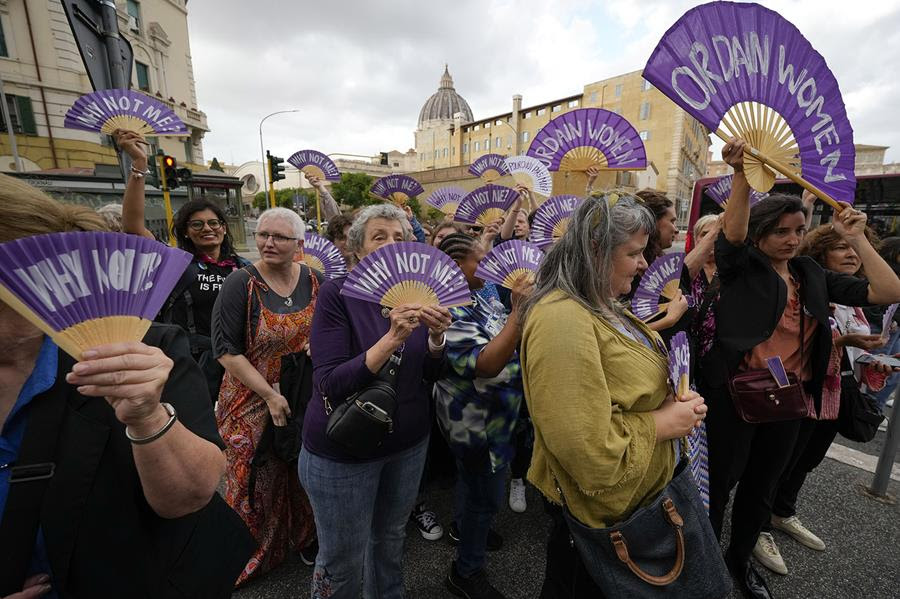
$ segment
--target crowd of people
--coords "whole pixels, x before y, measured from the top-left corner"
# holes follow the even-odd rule
[[[874,238],[864,214],[845,204],[830,222],[809,231],[813,196],[771,195],[752,206],[743,167],[744,141],[731,140],[722,157],[736,171],[725,213],[700,217],[694,228],[695,247],[685,257],[680,290],[658,318],[644,323],[630,312],[627,304],[647,266],[671,249],[678,232],[673,202],[658,192],[593,191],[590,185],[561,238],[548,248],[535,278],[521,277],[507,290],[476,277],[477,265],[496,243],[528,238],[537,201],[524,187],[506,216],[484,227],[463,227],[448,220],[425,228],[408,208],[384,202],[343,215],[322,181],[310,180],[322,196],[328,236],[352,267],[378,248],[411,239],[437,247],[458,264],[471,291],[472,304],[453,308],[407,304],[390,309],[340,294],[346,278],[327,279],[301,261],[306,223],[292,210],[271,207],[259,216],[254,237],[260,258],[251,263],[236,253],[221,206],[207,199],[187,202],[174,217],[174,239],[193,259],[143,342],[101,347],[74,362],[28,322],[0,303],[0,328],[13,343],[0,359],[0,463],[28,451],[50,405],[63,406],[48,426],[59,441],[41,449],[60,455],[46,505],[27,530],[10,532],[10,517],[29,506],[0,469],[0,535],[28,580],[15,598],[60,596],[221,596],[277,567],[292,550],[312,569],[311,598],[404,597],[403,546],[409,522],[429,541],[448,535],[457,548],[444,583],[452,594],[470,599],[504,597],[490,582],[488,553],[504,545],[492,522],[505,503],[515,512],[526,511],[526,479],[539,491],[550,521],[542,599],[614,597],[584,539],[583,530],[610,530],[655,501],[680,476],[683,439],[702,428],[709,441],[709,513],[699,524],[720,540],[732,493],[730,538],[721,560],[746,597],[773,597],[751,558],[780,575],[789,572],[770,531],[781,530],[812,550],[825,550],[825,543],[796,517],[800,490],[837,435],[842,405],[865,395],[884,403],[893,387],[893,369],[877,358],[897,351],[897,330],[879,331],[883,307],[900,301],[900,240]],[[21,182],[0,175],[0,242],[49,232],[107,230],[152,237],[144,223],[145,153],[137,135],[119,130],[116,143],[134,161],[120,212],[102,215],[54,201]],[[396,404],[390,436],[376,449],[362,456],[332,439],[328,420],[336,406],[380,380],[389,380]],[[734,380],[766,368],[771,357],[779,357],[805,404],[804,416],[748,422]],[[445,527],[427,505],[426,472],[449,460],[456,477],[454,514]],[[678,391],[669,383],[668,342],[680,331],[688,334],[694,359],[690,391]],[[272,430],[302,430],[302,443],[291,456],[272,455]],[[305,397],[297,404],[284,375],[287,362],[308,365]]]

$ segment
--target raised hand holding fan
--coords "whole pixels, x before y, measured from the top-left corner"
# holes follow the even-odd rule
[[[533,192],[546,197],[551,196],[553,185],[553,179],[547,167],[540,161],[535,158],[528,156],[513,156],[505,159],[506,168],[516,183],[525,187]]]
[[[108,343],[141,340],[191,259],[188,253],[140,236],[98,232],[68,232],[28,237],[0,244],[0,299],[51,337],[59,347],[79,361],[84,350]]]
[[[371,187],[370,192],[379,198],[390,201],[395,204],[401,206],[405,205],[411,197],[414,197],[424,193],[424,189],[418,181],[406,175],[392,174],[378,179]]]
[[[307,176],[313,176],[319,179],[335,181],[340,180],[341,176],[339,169],[333,161],[325,154],[315,150],[307,149],[296,152],[287,159],[288,162],[303,172]]]
[[[430,194],[426,200],[427,204],[449,216],[453,216],[455,214],[460,201],[466,194],[464,188],[453,186],[445,186],[437,189]]]
[[[476,159],[468,168],[468,172],[488,183],[492,182],[509,173],[506,165],[504,156],[497,154],[490,153]]]
[[[508,187],[492,184],[488,184],[474,190],[465,196],[460,202],[454,217],[455,222],[466,224],[475,224],[486,226],[503,217],[519,196],[517,191]]]
[[[543,251],[535,244],[519,240],[510,240],[496,246],[486,254],[479,264],[475,272],[475,276],[485,281],[498,284],[511,290],[517,279],[523,276],[534,279],[544,255]]]
[[[678,293],[685,253],[677,252],[660,256],[649,266],[640,280],[631,302],[631,311],[642,320],[647,321],[666,311],[670,302]]]
[[[392,308],[405,304],[451,307],[471,304],[471,294],[465,277],[454,260],[436,248],[415,242],[400,242],[383,246],[366,256],[351,270],[341,291],[342,295]]]
[[[171,108],[159,101],[136,91],[117,89],[108,89],[93,92],[79,97],[65,115],[64,127],[102,133],[111,135],[117,129],[133,131],[142,136],[157,136],[162,135],[183,136],[190,135],[188,128],[174,112]]]
[[[326,238],[309,232],[304,235],[303,254],[303,262],[313,269],[317,270],[330,279],[341,277],[347,274],[347,267],[345,259],[338,248]]]
[[[708,186],[705,190],[707,194],[719,205],[724,209],[731,194],[733,175],[728,175],[719,178]],[[768,194],[759,192],[751,188],[750,195],[750,206],[752,206],[768,196]]]
[[[744,170],[751,186],[759,192],[769,192],[775,180],[774,169],[811,192],[838,211],[842,209],[835,200],[853,203],[855,194],[853,134],[837,82],[821,55],[817,53],[796,27],[777,13],[758,4],[717,1],[695,7],[686,12],[664,35],[645,66],[643,76],[692,116],[726,142],[734,137],[746,140]]]
[[[542,248],[553,244],[566,232],[571,216],[584,199],[573,195],[558,195],[550,198],[536,210],[531,228],[530,238],[533,243]]]

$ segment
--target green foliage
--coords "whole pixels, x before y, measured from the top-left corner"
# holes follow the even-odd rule
[[[422,215],[422,207],[417,197],[412,197],[407,201],[407,205],[411,208],[415,216],[421,221]]]
[[[369,191],[374,180],[372,177],[363,173],[341,173],[341,180],[331,184],[331,192],[335,199],[338,203],[347,205],[354,209],[378,202],[370,196]]]
[[[294,209],[294,198],[295,194],[299,195],[299,200],[301,212],[306,198],[306,206],[309,213],[306,217],[315,216],[315,192],[313,191],[301,188],[287,188],[275,190],[276,202],[276,206]],[[268,198],[266,192],[259,192],[254,197],[253,206],[260,211],[264,210],[269,207]]]

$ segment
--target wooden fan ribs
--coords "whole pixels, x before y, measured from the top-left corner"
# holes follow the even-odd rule
[[[773,160],[788,166],[794,175],[799,176],[800,168],[798,147],[793,134],[786,120],[776,111],[770,107],[758,102],[741,102],[733,106],[721,120],[728,137],[737,137],[745,140],[752,146],[745,159],[745,173],[752,188],[760,192],[768,192],[774,184],[776,175],[766,163],[766,159]]]

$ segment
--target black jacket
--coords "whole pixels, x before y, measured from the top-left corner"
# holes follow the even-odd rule
[[[706,386],[716,389],[727,385],[729,378],[735,374],[748,352],[771,336],[781,318],[787,303],[787,286],[763,253],[748,243],[734,246],[720,232],[715,248],[718,275],[721,283],[720,298],[716,306],[717,330],[715,346],[702,360],[699,373]],[[818,407],[832,345],[829,302],[858,307],[868,304],[868,284],[866,280],[825,270],[810,257],[799,256],[789,260],[789,268],[800,283],[801,300],[806,314],[814,318],[818,324],[811,350],[811,362],[813,377],[809,387]]]
[[[239,516],[216,493],[205,509],[177,519],[162,519],[151,509],[144,496],[129,441],[109,404],[104,399],[84,397],[64,381],[73,364],[72,358],[60,351],[57,380],[52,388],[32,399],[32,406],[39,402],[67,402],[56,453],[56,469],[44,497],[40,520],[52,571],[54,588],[61,598],[93,598],[118,597],[140,598],[229,597],[234,583],[252,553],[254,542]],[[161,397],[175,407],[180,422],[193,432],[223,448],[224,444],[218,435],[202,375],[191,358],[185,333],[175,326],[153,324],[143,342],[162,348],[175,363]]]

